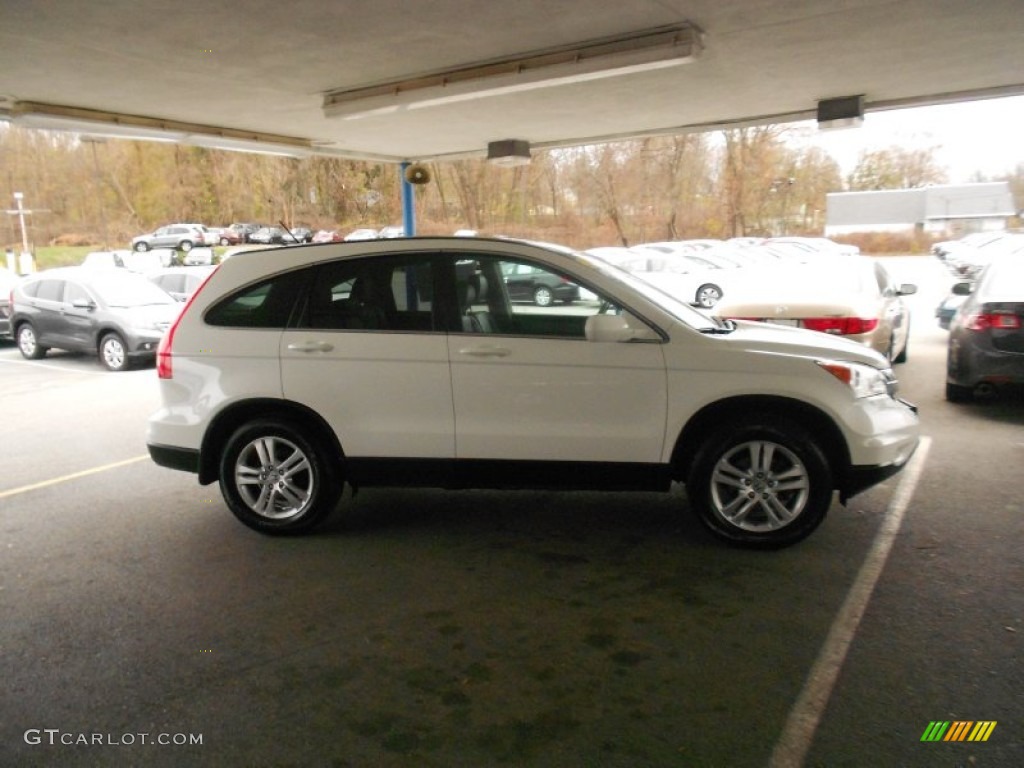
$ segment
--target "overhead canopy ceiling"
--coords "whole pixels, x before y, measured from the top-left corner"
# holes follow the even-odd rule
[[[1024,93],[1024,11],[1019,0],[499,0],[246,0],[240,3],[139,0],[4,0],[0,5],[0,114],[23,124],[105,134],[148,135],[203,145],[279,149],[395,161],[482,155],[490,142],[512,138],[542,147],[752,123],[814,118],[818,100],[863,94],[866,110]],[[509,88],[474,98],[450,99],[355,117],[325,116],[326,94],[414,79],[684,24],[701,31],[699,53],[691,63],[597,79],[578,78],[549,87]]]

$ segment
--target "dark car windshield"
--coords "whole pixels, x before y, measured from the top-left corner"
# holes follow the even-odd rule
[[[108,307],[127,308],[149,305],[166,304],[176,304],[175,299],[157,286],[144,278],[132,276],[111,274],[105,280],[93,282],[90,287]]]

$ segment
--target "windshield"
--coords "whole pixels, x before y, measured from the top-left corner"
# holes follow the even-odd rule
[[[164,304],[176,304],[175,299],[151,282],[143,278],[133,279],[129,276],[109,275],[109,279],[95,282],[90,286],[94,291],[108,307],[127,308],[142,306]]]

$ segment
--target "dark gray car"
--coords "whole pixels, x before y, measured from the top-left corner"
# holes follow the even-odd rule
[[[118,270],[90,270],[74,267],[44,271],[26,278],[12,291],[11,324],[14,337],[23,356],[29,359],[41,359],[51,347],[98,355],[101,363],[111,371],[119,371],[130,367],[133,362],[154,358],[159,340],[181,308],[177,301],[143,276]]]
[[[991,395],[1005,385],[1024,385],[1024,256],[1014,255],[992,262],[986,269],[974,288],[969,282],[954,285],[954,294],[967,296],[951,321],[947,360],[946,398],[953,402],[968,401],[975,395]]]

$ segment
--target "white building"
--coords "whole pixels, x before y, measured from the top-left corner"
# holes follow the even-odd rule
[[[837,193],[827,194],[826,237],[868,232],[922,233],[953,237],[972,232],[1005,229],[1009,218],[1017,214],[1008,181],[933,186],[911,189]]]

